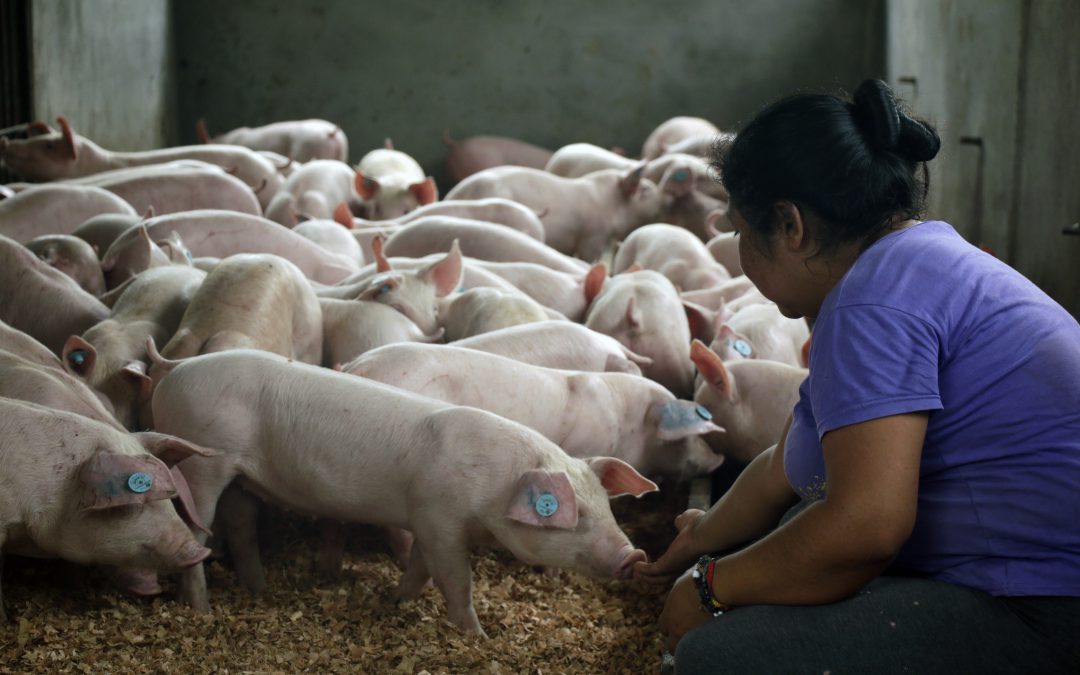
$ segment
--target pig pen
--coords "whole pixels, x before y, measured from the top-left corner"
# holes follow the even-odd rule
[[[489,640],[463,634],[447,622],[444,598],[432,587],[418,601],[397,605],[392,594],[401,571],[377,529],[349,526],[345,562],[338,581],[321,581],[314,570],[319,531],[313,520],[265,506],[259,527],[267,575],[267,591],[254,597],[240,586],[227,560],[208,561],[207,576],[212,612],[203,615],[174,600],[175,580],[162,577],[163,594],[151,599],[131,598],[115,591],[104,570],[78,567],[61,561],[6,556],[2,587],[11,622],[0,634],[0,673],[50,672],[119,673],[347,672],[352,673],[644,673],[660,671],[663,643],[656,622],[667,590],[634,583],[597,580],[563,570],[539,571],[500,551],[473,555],[474,595],[478,614]],[[664,483],[659,493],[613,500],[612,509],[627,535],[654,560],[674,536],[673,519],[687,506],[688,486]]]

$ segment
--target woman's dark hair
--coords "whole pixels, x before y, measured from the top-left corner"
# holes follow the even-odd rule
[[[917,218],[923,212],[929,177],[924,163],[936,156],[941,142],[932,126],[912,118],[899,106],[887,84],[879,80],[866,80],[858,87],[851,102],[832,95],[797,95],[778,101],[757,115],[731,142],[718,142],[713,152],[713,164],[731,197],[731,203],[757,233],[768,236],[774,231],[773,207],[778,200],[788,200],[826,220],[830,227],[817,234],[818,254],[855,241],[864,246],[897,219]],[[916,180],[915,172],[922,162],[922,181]]]

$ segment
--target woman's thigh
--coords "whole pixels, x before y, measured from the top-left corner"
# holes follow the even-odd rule
[[[851,598],[833,604],[816,606],[751,606],[736,609],[686,634],[676,652],[676,675],[692,675],[700,673],[872,673],[960,673],[1075,672],[1076,664],[1067,664],[1054,644],[1061,634],[1047,635],[1031,622],[1029,613],[1016,611],[1013,602],[962,586],[931,580],[898,577],[880,577]]]

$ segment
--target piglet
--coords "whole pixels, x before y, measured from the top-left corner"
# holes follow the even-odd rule
[[[673,147],[683,141],[690,139],[713,138],[720,135],[720,130],[712,123],[700,117],[678,116],[669,119],[657,126],[649,135],[644,142],[641,153],[641,157],[646,160],[652,160],[669,151],[686,152],[689,148],[685,146]]]
[[[291,228],[304,219],[329,219],[334,216],[335,208],[344,203],[349,216],[362,208],[362,201],[354,189],[355,170],[343,161],[333,160],[313,160],[296,169],[290,176],[265,210],[265,218]]]
[[[0,319],[0,350],[14,354],[34,363],[55,369],[62,369],[63,367],[56,354],[50,351],[41,343],[29,335],[8,325]]]
[[[105,292],[105,278],[97,255],[91,245],[82,239],[71,235],[44,235],[35,238],[26,244],[27,248],[36,254],[43,261],[70,277],[84,290],[92,295],[99,296]]]
[[[533,365],[558,369],[597,372],[616,372],[640,375],[642,366],[652,365],[651,359],[632,352],[615,339],[581,325],[567,321],[546,321],[538,323],[529,323],[500,329],[455,342],[455,346],[468,348],[500,355]]]
[[[319,298],[323,321],[323,366],[334,367],[349,361],[368,351],[385,345],[402,342],[427,342],[442,339],[442,330],[431,336],[425,335],[417,325],[400,312],[385,304],[372,301]]]
[[[725,361],[747,358],[772,360],[798,367],[805,367],[803,348],[810,336],[809,328],[804,318],[793,319],[783,316],[775,304],[770,302],[745,306],[719,324],[716,335],[710,347]]]
[[[658,271],[681,291],[689,291],[709,288],[728,281],[731,277],[727,270],[713,259],[700,239],[688,230],[669,224],[650,224],[635,231],[620,245],[612,265],[613,273],[619,273],[636,264],[644,269]]]
[[[609,496],[646,493],[657,488],[622,461],[612,458],[575,459],[529,428],[476,408],[453,406],[364,379],[254,351],[238,351],[196,357],[176,365],[156,389],[152,405],[159,429],[225,451],[220,457],[192,458],[181,464],[204,523],[212,521],[221,491],[238,476],[240,485],[297,511],[345,522],[358,522],[406,529],[415,535],[409,564],[396,593],[404,600],[417,598],[431,577],[446,599],[450,621],[462,630],[483,634],[473,605],[469,551],[478,544],[499,544],[528,564],[570,568],[606,578],[627,578],[633,563],[644,559],[617,526],[608,503]],[[181,578],[184,598],[197,607],[208,607],[201,567],[194,567]],[[251,546],[236,561],[246,576],[260,567],[257,547]]]
[[[0,498],[0,548],[6,553],[44,557],[56,557],[82,564],[105,564],[170,572],[199,564],[211,551],[197,542],[169,500],[178,496],[183,511],[197,518],[182,477],[166,466],[194,454],[210,455],[209,451],[178,439],[152,433],[131,435],[78,415],[0,397],[0,463],[4,468]],[[7,619],[0,596],[0,622]]]
[[[57,184],[32,187],[0,202],[0,233],[24,244],[37,236],[52,234],[72,234],[76,228],[89,219],[102,214],[114,214],[130,217],[136,216],[134,208],[120,197],[100,187]]]
[[[457,405],[466,405],[486,410],[534,429],[575,457],[610,456],[626,461],[642,474],[684,480],[713,471],[724,459],[711,451],[702,438],[704,434],[723,431],[711,422],[711,414],[689,401],[681,401],[657,383],[629,374],[564,371],[534,366],[497,355],[449,345],[396,344],[376,349],[345,365],[343,371]]]
[[[472,259],[467,259],[468,264],[479,267],[495,274],[509,282],[524,293],[544,306],[556,311],[570,320],[579,322],[583,320],[586,308],[584,290],[585,273],[570,273],[553,269],[544,265],[530,262],[495,262]]]
[[[449,131],[444,131],[443,142],[449,149],[446,164],[447,172],[453,182],[457,183],[474,174],[486,169],[506,165],[512,165],[543,169],[552,155],[552,151],[542,147],[516,139],[498,136],[474,136],[455,141],[449,135]]]
[[[107,399],[93,391],[78,379],[60,370],[25,359],[12,353],[0,350],[0,397],[15,399],[77,414],[109,426],[119,431],[125,431],[114,415],[114,409]]]
[[[71,234],[84,240],[93,248],[99,259],[105,254],[113,242],[129,229],[137,225],[145,219],[137,215],[103,214],[88,219],[75,228]],[[152,216],[154,212],[147,212],[146,217]]]
[[[492,288],[483,287],[452,294],[440,300],[438,311],[440,325],[445,331],[445,337],[448,342],[471,337],[506,327],[549,320],[549,316],[544,307],[527,296],[506,294]]]
[[[258,151],[274,152],[301,163],[319,159],[328,159],[346,162],[348,157],[348,143],[346,135],[338,125],[322,119],[311,119],[277,122],[257,127],[240,127],[211,138],[207,132],[205,121],[199,119],[196,129],[200,142],[239,145]]]
[[[355,191],[364,201],[365,218],[379,220],[399,217],[421,206],[435,202],[438,198],[438,191],[434,179],[425,175],[419,164],[407,154],[390,148],[380,148],[371,151],[362,158],[356,169],[355,182]]]

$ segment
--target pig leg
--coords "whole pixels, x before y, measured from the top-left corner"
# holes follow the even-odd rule
[[[463,529],[452,530],[435,526],[427,526],[414,529],[414,548],[418,547],[437,587],[446,599],[449,620],[463,632],[474,633],[486,638],[474,608],[472,596],[472,571],[467,536]],[[439,519],[432,517],[431,523],[438,523]]]
[[[417,598],[429,584],[431,577],[419,546],[414,545],[411,549],[405,571],[400,580],[395,595],[399,601],[410,601]]]
[[[233,482],[220,496],[218,506],[229,554],[240,583],[253,594],[259,594],[266,588],[265,575],[259,553],[256,525],[259,505],[256,498]]]
[[[316,571],[321,578],[328,580],[334,580],[339,578],[343,563],[345,543],[345,528],[341,522],[330,519],[319,519],[318,524],[320,532],[320,546],[317,557]]]
[[[384,530],[386,535],[388,544],[395,559],[404,566],[409,565],[411,551],[413,546],[413,538],[412,533],[407,530],[393,527],[386,527]]]
[[[177,465],[188,483],[194,503],[199,512],[200,521],[204,523],[212,523],[216,512],[218,499],[238,473],[235,459],[226,455],[212,457],[191,457]],[[200,563],[183,569],[178,580],[177,593],[179,600],[201,612],[208,612],[209,608],[204,565]],[[205,544],[207,537],[206,533],[196,530],[193,535],[198,544]]]

